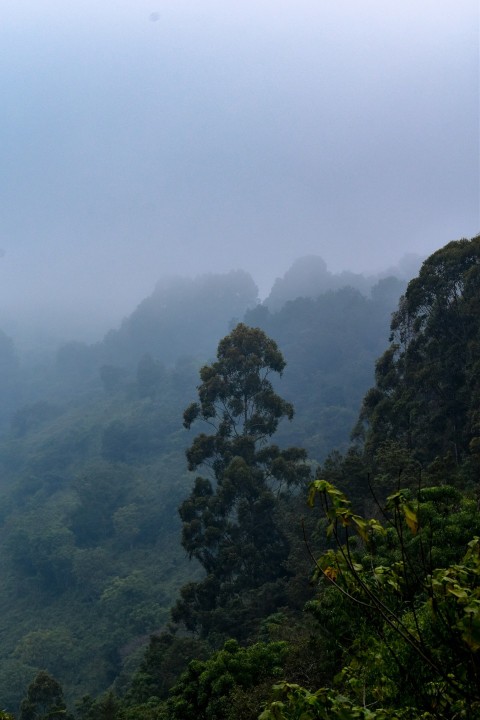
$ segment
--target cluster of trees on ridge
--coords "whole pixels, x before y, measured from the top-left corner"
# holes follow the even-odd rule
[[[377,363],[375,387],[366,394],[352,445],[344,454],[334,453],[326,458],[310,485],[308,505],[324,509],[319,519],[315,511],[305,517],[303,535],[298,530],[307,481],[314,469],[302,448],[285,448],[269,443],[279,420],[292,414],[291,403],[278,396],[270,374],[283,371],[284,360],[276,345],[261,330],[239,325],[219,344],[217,361],[202,368],[198,402],[188,407],[184,416],[186,427],[197,421],[206,423],[187,451],[191,468],[206,467],[208,476],[197,477],[190,497],[181,504],[184,548],[203,565],[204,573],[183,588],[173,612],[174,623],[163,634],[153,636],[137,673],[124,689],[96,699],[85,697],[74,712],[78,718],[184,718],[296,718],[476,718],[480,713],[479,681],[480,619],[480,566],[478,505],[479,451],[480,238],[450,244],[426,260],[418,277],[410,283],[392,322],[391,345]],[[21,707],[20,718],[65,717],[66,709],[58,683],[47,673],[39,673],[30,686]],[[312,587],[305,582],[310,563],[314,567]]]
[[[5,708],[15,710],[37,670],[46,669],[60,681],[70,706],[87,692],[96,697],[112,685],[122,695],[142,658],[150,634],[164,626],[181,587],[196,580],[203,568],[197,561],[188,562],[179,540],[181,525],[177,510],[194,480],[185,463],[185,450],[194,434],[181,428],[182,412],[195,394],[199,368],[213,356],[216,341],[228,332],[231,318],[252,306],[243,320],[275,337],[288,363],[280,380],[271,378],[276,390],[295,405],[295,421],[280,423],[275,436],[278,447],[299,446],[320,462],[333,447],[347,448],[350,429],[357,416],[362,396],[373,381],[373,361],[382,350],[390,316],[404,283],[389,277],[377,282],[369,298],[349,287],[325,292],[320,276],[316,296],[293,299],[275,313],[264,306],[253,307],[257,292],[246,273],[230,273],[167,286],[163,284],[118,328],[118,337],[92,346],[72,342],[60,349],[52,364],[40,355],[14,364],[22,405],[14,412],[10,432],[0,437],[0,551],[2,638],[0,645],[0,699]],[[186,348],[190,338],[192,354],[169,363],[161,349]],[[196,338],[200,337],[213,348],[207,355],[197,355]],[[303,579],[308,570],[292,560],[292,570]],[[183,317],[195,316],[195,327],[184,326]]]

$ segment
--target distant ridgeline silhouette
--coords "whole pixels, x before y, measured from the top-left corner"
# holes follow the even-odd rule
[[[396,267],[391,267],[387,270],[373,275],[365,275],[348,271],[333,273],[328,270],[326,262],[318,255],[308,255],[297,259],[282,277],[276,279],[270,293],[263,303],[273,312],[278,311],[286,302],[301,297],[310,297],[315,298],[328,291],[334,291],[346,287],[355,288],[365,295],[369,295],[373,287],[377,284],[379,280],[388,276],[394,276],[400,279],[409,279],[418,271],[422,258],[414,254],[404,255]]]
[[[258,289],[250,275],[241,269],[222,274],[205,274],[192,279],[177,277],[163,278],[157,285],[153,293],[139,304],[132,314],[123,320],[119,328],[108,333],[102,343],[105,362],[135,364],[144,354],[149,353],[167,364],[172,364],[180,357],[187,355],[207,358],[213,355],[218,338],[227,333],[232,319],[241,319],[247,309],[258,303]]]

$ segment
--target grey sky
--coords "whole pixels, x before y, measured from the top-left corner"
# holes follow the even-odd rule
[[[479,47],[478,2],[471,0],[334,0],[294,0],[113,0],[91,1],[16,0],[3,6],[0,21],[0,105],[1,191],[0,325],[8,318],[58,302],[58,311],[49,310],[50,321],[68,311],[79,328],[95,321],[106,326],[132,310],[164,272],[193,274],[241,267],[251,272],[264,293],[300,254],[318,253],[332,270],[374,271],[395,263],[405,252],[429,253],[449,240],[479,232]]]

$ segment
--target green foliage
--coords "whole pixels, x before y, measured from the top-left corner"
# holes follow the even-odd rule
[[[63,592],[71,584],[72,563],[74,548],[74,540],[72,532],[61,521],[53,519],[47,523],[31,513],[27,524],[17,523],[8,540],[9,559],[17,570],[22,570],[23,574],[35,580],[38,586],[48,593],[55,594]]]
[[[415,500],[408,491],[397,491],[389,496],[384,510],[385,526],[374,518],[367,520],[354,513],[345,495],[327,481],[317,480],[311,484],[309,503],[313,506],[317,497],[327,518],[327,534],[335,540],[335,546],[324,553],[316,563],[315,575],[322,588],[330,586],[353,606],[350,622],[354,622],[355,638],[344,657],[344,666],[337,679],[343,687],[349,712],[344,717],[369,717],[366,707],[381,705],[370,717],[424,717],[447,718],[465,717],[472,708],[480,708],[478,681],[480,670],[480,558],[478,537],[469,542],[466,554],[462,557],[460,540],[480,526],[476,504],[453,488],[425,488]],[[295,717],[307,700],[316,708],[312,717],[343,716],[343,702],[329,690],[311,694],[298,687],[289,696],[287,687],[286,715],[281,700],[277,717]],[[456,554],[456,562],[446,567],[435,567],[435,562],[445,558],[443,541],[451,529],[456,529],[456,544],[450,547],[450,557]],[[362,620],[368,617],[368,627]]]
[[[476,536],[468,545],[468,550],[461,563],[453,565],[446,569],[436,569],[431,578],[431,603],[434,614],[445,619],[449,626],[460,632],[462,640],[475,655],[480,649],[480,539]],[[471,664],[474,656],[469,659]]]
[[[123,710],[123,705],[119,699],[115,696],[113,692],[110,691],[95,700],[88,696],[84,696],[81,701],[76,704],[76,718],[79,720],[124,720],[125,716]],[[147,713],[144,717],[149,717]]]
[[[259,720],[408,720],[426,720],[432,716],[428,714],[414,715],[408,710],[401,711],[381,709],[376,710],[360,706],[342,695],[323,688],[314,692],[292,683],[282,683],[273,687],[279,697],[259,716]]]
[[[134,676],[126,695],[126,701],[129,706],[137,706],[147,702],[154,697],[161,700],[167,698],[170,689],[187,666],[192,658],[203,659],[207,657],[206,645],[199,640],[189,637],[181,637],[169,632],[165,632],[159,635],[152,635],[140,666]]]
[[[72,666],[72,652],[74,648],[74,639],[69,629],[65,627],[56,627],[48,629],[40,629],[29,632],[20,639],[14,651],[14,657],[26,665],[32,667],[48,667],[50,671],[56,674],[65,670],[66,666]]]
[[[68,720],[69,716],[66,710],[62,689],[58,682],[45,671],[40,671],[30,685],[29,685],[25,699],[21,702],[19,720],[61,720]]]
[[[258,643],[243,649],[233,640],[228,640],[222,650],[216,652],[206,661],[193,660],[178,682],[171,690],[171,697],[168,703],[170,717],[174,720],[212,720],[222,718],[234,720],[235,716],[231,714],[231,696],[235,689],[240,688],[246,690],[253,688],[267,679],[280,675],[288,650],[287,644],[282,642]]]
[[[217,361],[210,366],[204,366],[200,372],[201,384],[198,389],[200,403],[192,403],[184,413],[184,424],[187,429],[200,414],[204,420],[216,422],[216,434],[206,438],[204,447],[198,437],[187,455],[192,471],[217,453],[221,462],[225,454],[224,442],[233,444],[230,457],[236,454],[236,440],[239,436],[245,445],[247,437],[251,442],[258,442],[274,434],[281,418],[293,419],[293,407],[274,392],[269,376],[273,372],[281,375],[286,364],[275,342],[268,338],[259,328],[250,328],[241,323],[218,344]],[[242,444],[237,448],[242,451]]]
[[[480,236],[470,240],[462,240],[450,243],[425,261],[418,277],[410,282],[391,323],[391,345],[376,364],[376,386],[365,397],[361,418],[366,433],[366,447],[372,455],[381,442],[393,440],[412,452],[415,458],[425,465],[436,461],[451,462],[458,468],[462,465],[472,480],[476,477],[468,457],[480,432],[479,416],[480,380],[478,360],[480,349]]]
[[[339,650],[333,637],[328,639],[329,654],[307,648],[308,642],[297,628],[296,612],[313,591],[303,580],[306,558],[300,532],[300,494],[288,491],[310,474],[301,449],[283,449],[293,443],[310,449],[316,458],[324,457],[334,446],[344,446],[363,391],[371,382],[373,357],[379,353],[398,283],[386,279],[368,299],[350,288],[290,303],[272,315],[262,306],[252,312],[253,323],[276,338],[290,365],[284,370],[280,352],[258,335],[249,337],[261,350],[249,354],[243,380],[234,369],[241,351],[233,342],[224,344],[224,396],[214,374],[205,378],[205,408],[199,398],[197,421],[206,438],[198,442],[190,461],[203,463],[202,475],[185,508],[192,553],[208,571],[202,579],[194,562],[188,568],[177,542],[179,523],[175,510],[192,482],[184,467],[184,446],[192,441],[178,428],[182,410],[192,398],[200,364],[211,356],[217,338],[256,301],[256,287],[244,272],[187,280],[164,281],[119,328],[94,346],[72,342],[60,349],[53,364],[45,354],[20,368],[11,341],[0,336],[0,359],[5,387],[1,386],[4,413],[18,409],[11,436],[2,441],[0,589],[2,640],[0,663],[0,697],[6,708],[16,708],[31,677],[44,667],[61,681],[68,702],[88,692],[97,695],[113,684],[116,692],[123,693],[149,634],[161,632],[171,603],[183,585],[178,606],[185,625],[200,629],[214,648],[232,633],[252,640],[286,636],[296,650],[290,657],[289,680],[317,683],[336,666]],[[134,681],[129,709],[131,717],[163,718],[166,693],[192,657],[204,658],[205,643],[179,636],[153,658],[148,652]],[[260,684],[249,690],[236,685],[230,696],[235,718],[252,717],[269,694],[267,685]],[[110,695],[86,704],[99,717],[123,714],[123,704]],[[364,494],[359,459],[352,455],[346,477],[355,477],[357,496]],[[291,415],[292,399],[298,409],[295,427],[278,421]],[[323,612],[333,614],[341,603],[324,600]],[[444,535],[447,546],[457,541],[453,525]],[[281,368],[283,401],[277,394],[278,372]],[[340,636],[344,645],[348,638],[347,621]],[[216,419],[209,415],[212,403],[219,409]],[[273,611],[283,622],[266,621]],[[24,408],[18,408],[20,380]],[[278,446],[267,439],[275,429]],[[237,391],[244,381],[246,397]]]
[[[14,716],[7,712],[2,710],[1,712],[0,710],[0,720],[15,720],[14,717]]]
[[[307,449],[309,455],[322,462],[332,449],[346,450],[351,430],[357,419],[358,410],[365,392],[372,383],[374,362],[384,349],[391,315],[405,286],[393,277],[382,280],[373,290],[371,298],[350,287],[325,292],[320,282],[315,293],[297,292],[298,296],[311,293],[312,297],[297,297],[271,313],[263,304],[245,314],[245,323],[261,327],[270,337],[275,337],[288,363],[282,378],[282,394],[295,403],[296,419],[295,427],[280,427],[277,436],[280,442],[293,443]]]
[[[191,496],[179,507],[183,524],[182,543],[189,555],[200,561],[207,574],[203,582],[186,585],[173,612],[174,620],[183,622],[189,630],[199,630],[205,635],[214,632],[238,637],[249,630],[247,619],[254,594],[247,601],[248,593],[263,586],[270,596],[266,603],[278,603],[277,579],[286,573],[281,567],[288,555],[287,539],[276,519],[277,496],[282,490],[299,484],[309,476],[305,452],[297,448],[282,450],[265,442],[275,431],[280,419],[293,417],[293,408],[274,392],[268,375],[283,372],[285,362],[275,343],[260,330],[240,324],[218,344],[217,362],[200,370],[199,402],[190,405],[184,413],[184,424],[188,429],[199,416],[214,429],[214,433],[197,435],[187,453],[190,470],[204,464],[211,469],[215,485],[208,478],[197,477]]]
[[[126,674],[135,671],[145,639],[162,626],[179,587],[195,575],[195,566],[189,569],[177,540],[179,531],[176,508],[190,480],[185,472],[179,424],[185,389],[175,390],[172,370],[166,380],[162,404],[149,398],[140,399],[135,391],[129,399],[124,391],[91,398],[88,407],[81,403],[57,408],[61,411],[28,427],[24,435],[3,442],[2,512],[0,612],[2,616],[2,649],[0,663],[0,700],[9,711],[17,709],[30,679],[38,670],[46,669],[62,683],[68,702],[88,691],[94,694],[104,691],[121,673],[124,683]],[[142,460],[139,455],[127,465],[100,458],[102,433],[116,419],[150,425],[150,436],[159,431],[165,451],[159,454],[150,450]]]

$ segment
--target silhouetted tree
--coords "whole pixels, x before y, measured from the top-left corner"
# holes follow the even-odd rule
[[[418,277],[410,282],[391,323],[391,345],[376,364],[376,385],[365,396],[359,430],[366,429],[367,449],[374,453],[380,441],[393,440],[408,449],[421,462],[430,463],[437,457],[448,457],[457,466],[473,451],[480,446],[480,414],[478,410],[480,393],[480,235],[470,240],[451,242],[428,258],[424,263]]]
[[[59,720],[68,720],[69,716],[66,711],[66,705],[64,701],[62,688],[58,682],[45,671],[41,670],[36,676],[28,688],[26,697],[22,702],[20,708],[20,720]]]
[[[278,520],[276,510],[278,499],[285,490],[307,479],[309,475],[305,451],[298,448],[282,449],[267,443],[282,418],[293,418],[293,407],[274,392],[270,379],[272,373],[281,374],[286,364],[276,344],[259,329],[240,324],[218,345],[217,362],[200,369],[201,384],[198,388],[199,402],[192,403],[184,412],[184,424],[187,429],[200,417],[214,431],[209,434],[203,432],[196,437],[187,452],[190,471],[202,466],[209,468],[211,477],[197,477],[190,497],[182,503],[179,511],[183,522],[182,544],[190,555],[201,563],[207,574],[203,581],[185,586],[173,614],[175,620],[184,622],[187,628],[207,634],[213,629],[238,636],[247,627],[238,620],[248,604],[240,595],[263,586],[265,596],[260,602],[268,606],[273,600],[275,582],[286,575],[284,563],[288,553],[288,543]],[[270,583],[272,594],[266,589]],[[260,596],[254,593],[256,603]]]

